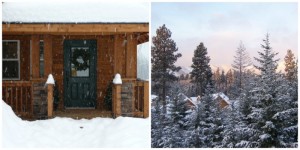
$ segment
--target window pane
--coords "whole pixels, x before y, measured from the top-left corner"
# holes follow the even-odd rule
[[[72,52],[71,57],[72,55],[71,62],[71,67],[72,77],[88,77],[89,75],[89,67],[90,55],[89,50],[86,46],[85,48],[72,48]]]
[[[13,58],[17,59],[18,57],[18,42],[16,41],[4,41],[2,42],[3,48],[3,58],[10,59],[15,59]]]
[[[40,41],[40,76],[41,78],[44,77],[44,41]]]
[[[3,67],[2,74],[3,78],[19,78],[19,66],[18,61],[7,61],[3,60]]]
[[[44,77],[44,61],[40,61],[40,77]]]
[[[40,41],[40,60],[43,60],[44,58],[44,42],[42,41]]]

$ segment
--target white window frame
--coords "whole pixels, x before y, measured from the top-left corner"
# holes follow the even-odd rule
[[[20,80],[20,70],[21,72],[20,65],[20,40],[2,40],[2,44],[4,42],[17,42],[17,53],[18,57],[17,59],[13,59],[9,58],[10,59],[4,59],[2,56],[2,64],[3,62],[4,61],[18,61],[18,78],[6,78],[2,77],[2,80]]]

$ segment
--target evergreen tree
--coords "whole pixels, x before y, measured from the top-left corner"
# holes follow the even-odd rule
[[[172,139],[170,139],[167,147],[186,147],[187,145],[187,143],[185,141],[186,138],[185,133],[185,127],[190,125],[187,122],[186,117],[188,114],[187,110],[186,103],[183,99],[187,97],[181,95],[180,91],[183,91],[179,89],[181,88],[175,86],[175,88],[173,88],[171,96],[171,100],[168,106],[168,118],[170,121],[170,122],[166,128],[165,127],[166,131],[170,131],[166,134]]]
[[[192,67],[192,71],[190,73],[191,78],[191,82],[195,85],[195,95],[204,95],[206,87],[207,84],[211,82],[212,73],[209,65],[210,59],[207,55],[207,49],[202,42],[197,46],[197,47],[195,51],[194,50],[194,55],[192,61],[193,63],[191,67]]]
[[[226,86],[226,78],[224,70],[223,69],[220,77],[220,91],[225,92]]]
[[[54,86],[53,95],[54,99],[53,97],[54,101],[53,102],[53,107],[54,111],[56,111],[58,107],[59,103],[59,98],[60,100],[59,93],[59,88],[57,83],[56,80],[54,85],[56,86]]]
[[[190,130],[194,130],[193,131],[191,136],[193,137],[190,142],[190,147],[199,147],[203,148],[208,147],[217,147],[222,144],[221,143],[222,138],[221,135],[223,128],[221,119],[219,115],[220,115],[219,111],[220,111],[217,101],[213,101],[212,94],[214,91],[213,86],[210,82],[207,86],[206,90],[205,95],[203,95],[200,101],[202,102],[197,105],[197,107],[196,111],[192,114]]]
[[[298,137],[298,97],[293,94],[297,93],[297,89],[294,88],[292,83],[288,81],[284,77],[282,74],[279,79],[280,85],[277,87],[278,91],[277,97],[274,108],[275,109],[277,113],[272,117],[272,121],[274,124],[274,128],[276,128],[277,134],[276,138],[275,139],[276,143],[275,147],[297,147]]]
[[[181,74],[179,78],[180,80],[184,80],[185,79],[184,74]]]
[[[188,80],[189,78],[189,74],[186,74],[185,76],[185,80]]]
[[[218,92],[220,89],[221,78],[219,66],[213,75],[213,78],[215,82],[215,87]]]
[[[243,74],[244,70],[245,72],[246,67],[251,66],[252,63],[250,58],[243,43],[241,42],[243,41],[241,41],[239,46],[236,51],[236,55],[234,57],[234,61],[232,65],[232,66],[235,70],[239,72],[239,74],[238,78],[239,84],[238,83],[239,87],[240,91],[241,91],[242,86]]]
[[[293,79],[297,76],[296,67],[297,67],[296,64],[294,55],[291,50],[287,50],[287,53],[284,59],[285,61],[285,67],[286,77],[288,80],[292,80]]]
[[[234,80],[232,71],[230,68],[228,72],[227,70],[226,77],[226,94],[229,95],[230,91],[230,90],[233,85]]]
[[[259,80],[256,84],[255,88],[250,91],[252,95],[251,99],[255,102],[254,103],[251,108],[251,113],[247,116],[251,121],[251,125],[254,130],[258,130],[255,141],[259,141],[259,147],[271,147],[276,145],[276,140],[277,132],[272,119],[273,115],[277,112],[274,109],[274,105],[276,102],[277,91],[276,88],[278,85],[276,73],[277,63],[278,59],[273,58],[278,54],[272,51],[269,40],[269,35],[267,34],[264,40],[264,44],[262,44],[263,52],[258,52],[260,57],[259,58],[255,58],[261,66],[254,66],[261,71],[261,75],[259,76]]]
[[[112,110],[112,88],[113,84],[114,83],[110,82],[106,90],[106,94],[104,98],[105,105],[108,110]]]
[[[180,67],[175,66],[174,64],[181,55],[180,53],[175,53],[179,50],[178,49],[175,42],[171,39],[171,31],[164,25],[157,29],[156,34],[157,35],[152,38],[153,45],[151,48],[151,60],[152,66],[151,77],[152,75],[153,92],[157,93],[162,101],[163,107],[163,112],[166,113],[166,98],[168,91],[169,85],[167,84],[171,82],[177,80],[177,78],[174,74],[174,72],[180,71]]]

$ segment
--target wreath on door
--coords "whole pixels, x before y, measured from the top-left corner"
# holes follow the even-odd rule
[[[88,50],[80,48],[76,48],[78,49],[74,49],[73,54],[72,60],[71,61],[73,65],[74,63],[74,67],[77,71],[86,70],[88,67],[89,69],[89,62],[90,54]]]

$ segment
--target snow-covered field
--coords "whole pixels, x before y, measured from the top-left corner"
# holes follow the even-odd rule
[[[68,118],[57,118],[46,120],[33,121],[31,122],[22,120],[15,115],[10,106],[2,101],[2,146],[6,148],[13,147],[51,147],[90,147],[95,148],[112,147],[123,148],[121,147],[132,148],[130,147],[146,148],[150,148],[150,122],[149,118],[145,119],[125,117],[118,117],[117,119],[105,118],[95,118],[91,120],[81,119],[83,120],[76,120]]]

